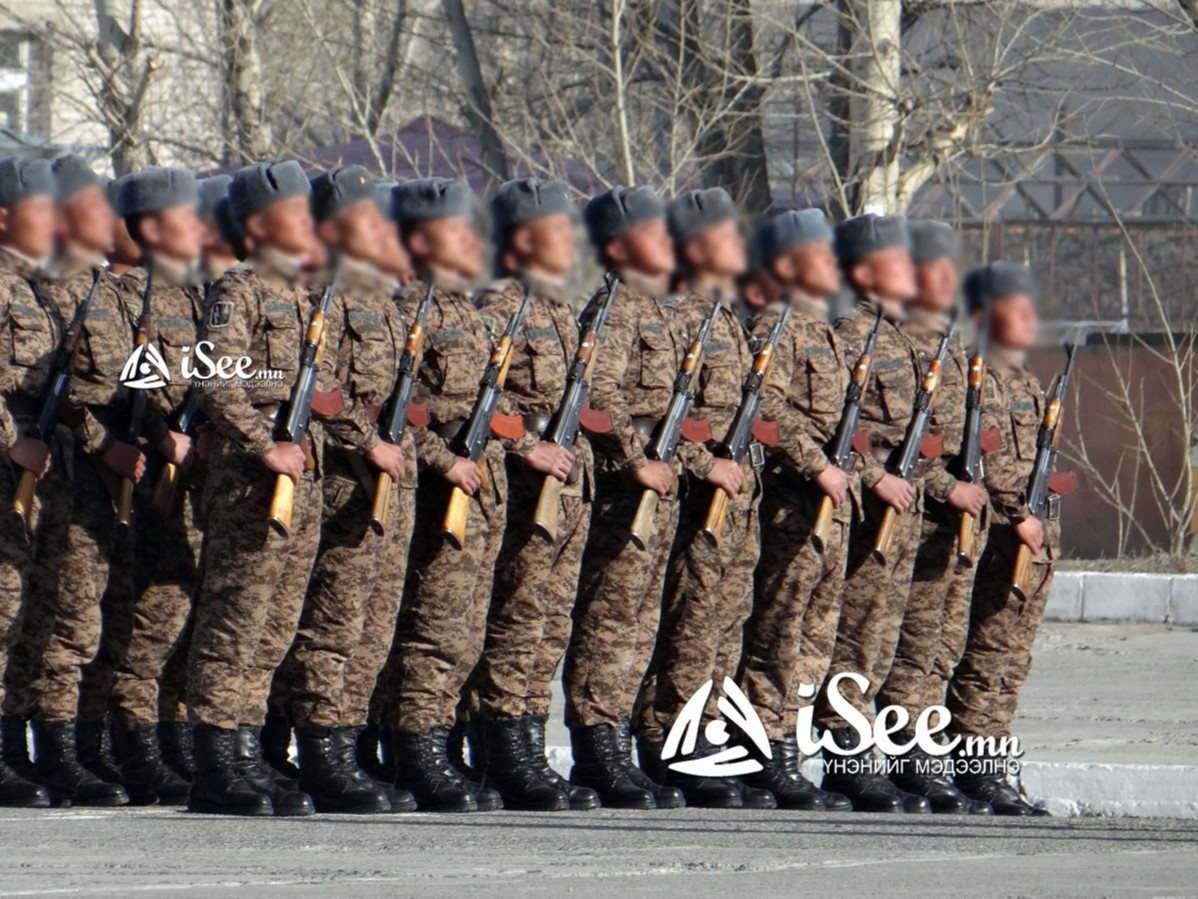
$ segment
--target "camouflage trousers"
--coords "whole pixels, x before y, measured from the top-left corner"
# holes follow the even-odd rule
[[[392,643],[413,524],[414,487],[414,446],[406,440],[405,484],[391,490],[386,529],[381,535],[369,525],[374,497],[374,470],[363,461],[360,473],[344,452],[326,448],[320,545],[295,639],[272,684],[271,705],[285,711],[298,727],[335,727],[365,724],[365,707]],[[345,708],[347,698],[354,704],[352,710]]]
[[[813,482],[804,481],[783,468],[768,472],[763,480],[761,557],[756,572],[753,611],[745,627],[739,684],[757,713],[771,741],[794,734],[799,709],[812,704],[831,662],[840,614],[850,528],[859,483],[836,511],[821,552],[809,539],[824,494]],[[812,685],[811,696],[799,695],[799,684]]]
[[[710,679],[717,685],[710,698],[706,717],[715,717],[717,700],[724,677],[736,677],[742,650],[744,624],[750,615],[753,601],[753,575],[760,553],[759,509],[762,485],[758,474],[745,463],[745,483],[740,494],[728,502],[724,528],[715,548],[699,533],[706,520],[713,493],[711,486],[692,480],[680,502],[679,525],[667,569],[662,602],[661,621],[650,666],[634,705],[633,725],[639,739],[660,743],[690,696]]]
[[[24,598],[27,592],[28,576],[34,553],[35,541],[34,537],[43,508],[42,495],[48,492],[46,483],[41,484],[35,498],[29,526],[11,509],[21,470],[4,458],[0,458],[0,565],[0,704],[5,700],[4,681],[10,654],[17,642],[21,630]]]
[[[424,734],[436,726],[452,726],[462,691],[482,652],[494,571],[505,527],[507,487],[502,445],[491,440],[480,463],[489,481],[471,497],[464,544],[459,550],[443,537],[443,523],[452,487],[439,474],[421,471],[417,493],[415,524],[405,588],[393,649],[394,668],[389,717],[392,728]]]
[[[947,683],[964,651],[970,616],[970,600],[977,566],[959,566],[956,559],[960,514],[945,505],[928,499],[923,514],[921,541],[914,564],[911,587],[894,660],[889,675],[877,694],[876,706],[900,705],[914,718],[931,705],[944,705]],[[984,547],[988,517],[983,513],[975,545]]]
[[[1032,647],[1044,613],[1053,577],[1052,557],[1042,549],[1033,563],[1031,581],[1032,592],[1025,601],[1019,601],[1009,589],[1018,543],[1010,526],[996,524],[991,531],[978,565],[972,596],[970,624],[965,651],[948,687],[947,705],[952,717],[950,733],[968,736],[1007,737],[1018,705],[1020,689],[1028,677],[1032,663]]]
[[[321,507],[320,483],[307,471],[295,489],[290,534],[284,537],[267,523],[277,476],[255,456],[246,453],[219,435],[212,450],[204,498],[207,520],[203,549],[203,571],[195,602],[195,618],[189,653],[188,686],[189,721],[225,729],[262,724],[273,674],[285,656],[294,637],[319,538]]]
[[[632,542],[630,529],[642,495],[642,489],[627,474],[599,461],[589,533],[581,565],[578,592],[563,673],[567,725],[572,728],[606,724],[613,726],[631,716],[636,697],[649,664],[660,620],[662,590],[670,551],[678,523],[679,501],[674,492],[659,501],[657,509],[657,533],[648,549],[641,550]]]
[[[848,679],[839,684],[839,693],[871,721],[876,693],[888,676],[893,662],[910,593],[912,574],[919,545],[923,500],[923,486],[921,481],[916,484],[916,501],[912,509],[898,516],[890,553],[884,561],[874,557],[873,548],[886,506],[870,489],[863,489],[861,515],[852,523],[841,613],[828,679],[843,673],[861,674],[870,682],[864,693]],[[816,721],[821,728],[843,727],[847,722],[832,710],[825,690],[817,703]]]
[[[585,483],[565,486],[561,497],[557,539],[551,542],[533,528],[533,517],[544,476],[515,458],[508,462],[508,520],[495,572],[483,651],[469,685],[481,719],[491,720],[547,713],[550,684],[565,647],[561,627],[573,608],[590,520],[590,504],[581,493]]]

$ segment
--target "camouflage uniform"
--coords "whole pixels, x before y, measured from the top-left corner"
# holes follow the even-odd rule
[[[491,338],[463,283],[438,276],[438,288],[426,322],[427,339],[414,400],[426,405],[431,425],[415,435],[420,468],[415,527],[404,594],[392,654],[394,668],[393,709],[389,712],[392,727],[408,733],[426,734],[435,727],[452,725],[461,692],[482,651],[494,569],[504,530],[507,490],[502,444],[493,438],[478,462],[487,479],[471,498],[464,544],[459,551],[443,537],[443,523],[452,488],[442,476],[457,461],[449,443],[469,417],[491,349]],[[417,283],[410,286],[399,306],[409,319],[428,286]]]
[[[764,537],[756,577],[753,613],[746,625],[740,683],[772,741],[792,735],[799,710],[814,700],[798,696],[799,683],[820,687],[831,661],[840,612],[850,524],[854,507],[859,503],[859,475],[850,472],[848,497],[835,511],[822,552],[809,540],[824,494],[812,478],[830,464],[824,449],[835,435],[855,358],[850,358],[828,322],[824,304],[799,300],[776,349],[769,381],[763,386],[761,418],[778,423],[778,440],[763,478],[761,517]],[[781,310],[771,307],[754,324],[755,335],[763,340],[777,322]]]
[[[1060,523],[1046,522],[1044,546],[1033,559],[1030,595],[1022,603],[1011,593],[1010,584],[1019,542],[1012,525],[1028,516],[1027,493],[1036,452],[1036,441],[1046,402],[1040,383],[1021,359],[1010,353],[992,351],[984,394],[987,411],[999,427],[1004,449],[987,457],[986,485],[990,496],[991,527],[979,561],[973,590],[968,638],[963,656],[949,684],[947,705],[952,716],[951,731],[956,734],[1000,737],[1009,735],[1021,688],[1028,675],[1032,660],[1031,649],[1046,606],[1060,543]]]
[[[915,718],[930,705],[943,704],[947,680],[964,650],[964,637],[968,627],[969,603],[976,568],[956,565],[956,552],[961,513],[944,503],[929,497],[925,500],[919,547],[914,564],[911,589],[892,668],[878,694],[877,705],[901,705]],[[957,339],[951,343],[934,400],[929,432],[942,436],[944,444],[942,459],[946,466],[959,455],[965,423],[965,405],[969,360]],[[948,327],[947,319],[914,309],[901,327],[925,358],[933,358]],[[977,546],[984,546],[987,516],[982,515]]]
[[[267,523],[277,477],[260,458],[274,446],[272,421],[287,400],[297,372],[301,342],[309,318],[310,300],[294,264],[270,251],[259,251],[245,264],[228,271],[212,288],[204,338],[213,343],[212,358],[249,356],[253,371],[276,370],[283,377],[261,378],[248,383],[211,381],[196,384],[201,407],[216,428],[203,500],[208,514],[203,550],[205,563],[197,593],[188,677],[189,718],[194,723],[229,730],[262,723],[271,678],[293,639],[319,537],[321,494],[316,478],[319,460],[305,472],[295,490],[290,535],[282,536]],[[309,432],[310,449],[317,455],[323,443],[323,427],[314,420]]]
[[[295,640],[275,682],[275,694],[283,694],[291,721],[298,727],[337,727],[364,724],[370,690],[387,657],[399,605],[412,527],[415,480],[415,444],[410,427],[404,433],[405,469],[399,489],[391,488],[386,531],[381,536],[369,525],[378,471],[363,458],[380,441],[377,419],[392,390],[408,329],[391,297],[396,287],[376,271],[345,261],[338,291],[330,310],[321,363],[330,382],[340,384],[347,410],[324,424],[329,437],[324,451],[322,537]],[[352,719],[343,704],[348,692],[355,694]]]
[[[523,415],[525,436],[508,443],[509,508],[519,510],[519,516],[509,517],[495,573],[484,650],[471,681],[482,717],[489,720],[547,713],[550,683],[565,647],[560,625],[573,607],[590,518],[593,472],[589,443],[580,435],[575,445],[575,469],[561,491],[558,537],[552,544],[533,529],[533,517],[544,477],[519,459],[536,446],[560,403],[568,369],[578,348],[579,328],[568,299],[554,286],[534,281],[530,283],[534,297],[514,346],[505,388],[513,412]],[[507,278],[492,286],[478,301],[479,312],[499,330],[521,304],[524,286],[518,278]]]
[[[24,522],[12,512],[12,505],[22,470],[7,457],[7,449],[33,429],[50,376],[56,348],[61,340],[63,324],[57,312],[38,298],[29,283],[35,272],[35,264],[0,247],[0,501],[3,517],[0,526],[0,703],[5,700],[4,677],[10,653],[21,631],[23,604],[36,540],[27,534]],[[61,453],[54,454],[51,472],[36,491],[29,531],[36,535],[49,494],[48,488],[66,483]],[[54,498],[64,499],[61,488]]]
[[[917,493],[912,508],[898,516],[890,555],[881,563],[871,554],[886,506],[870,489],[863,489],[860,516],[854,521],[850,541],[840,622],[828,678],[847,671],[864,675],[870,682],[864,696],[847,680],[840,685],[841,694],[870,719],[875,695],[890,672],[909,596],[925,496],[944,502],[955,483],[939,459],[927,461],[925,473],[911,481]],[[872,452],[862,457],[862,488],[870,488],[882,478],[886,457],[901,444],[927,360],[896,322],[886,316],[880,328],[871,376],[862,397],[861,427],[870,432]],[[838,335],[849,348],[848,365],[854,364],[873,325],[877,309],[867,300],[859,297],[855,309],[835,324]],[[831,711],[822,695],[816,720],[825,728],[844,726],[845,722]]]
[[[610,414],[611,430],[589,435],[595,454],[596,487],[591,526],[583,558],[571,637],[563,674],[567,724],[572,728],[604,724],[615,726],[630,716],[641,681],[648,667],[658,627],[665,570],[678,519],[676,485],[657,507],[657,537],[647,550],[638,550],[629,533],[643,490],[628,474],[646,464],[644,449],[658,421],[666,414],[675,378],[689,345],[672,298],[659,297],[655,286],[625,272],[612,307],[593,370],[589,404],[595,411]]]
[[[694,287],[677,300],[679,317],[684,320],[691,334],[697,333],[716,300],[721,304],[705,352],[690,417],[709,423],[711,435],[705,443],[685,442],[678,448],[686,473],[681,497],[677,533],[669,561],[663,594],[661,624],[649,670],[636,701],[635,728],[639,738],[659,743],[691,694],[710,678],[717,684],[737,673],[742,645],[742,631],[752,606],[754,572],[760,551],[759,510],[761,491],[759,474],[748,453],[739,465],[745,481],[739,494],[729,500],[723,531],[715,548],[701,534],[715,489],[704,482],[716,460],[713,451],[725,437],[741,400],[743,383],[754,362],[748,336],[736,312],[736,297]],[[707,713],[716,718],[714,690]]]

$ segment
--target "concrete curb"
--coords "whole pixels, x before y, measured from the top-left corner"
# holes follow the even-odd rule
[[[1045,614],[1051,620],[1068,621],[1125,620],[1183,625],[1198,625],[1198,575],[1068,571],[1062,571],[1055,574]]]
[[[1018,776],[1019,786],[1032,801],[1058,817],[1094,817],[1171,818],[1198,819],[1198,766],[1164,766],[1024,761]],[[570,747],[552,746],[546,750],[550,765],[563,776],[568,776],[572,761]],[[809,758],[801,766],[803,775],[817,784],[822,777],[822,764]]]

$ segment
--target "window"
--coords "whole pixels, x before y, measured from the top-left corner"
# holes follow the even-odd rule
[[[13,31],[0,31],[0,125],[22,131],[28,130],[28,115],[30,86],[29,69],[31,40],[27,34]]]

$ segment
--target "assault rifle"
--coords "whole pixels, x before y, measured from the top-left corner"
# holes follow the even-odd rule
[[[469,419],[452,442],[451,448],[458,456],[464,456],[477,463],[484,453],[491,431],[491,424],[499,401],[510,364],[513,344],[531,304],[532,290],[526,285],[521,305],[509,320],[501,337],[491,355],[479,384],[479,390]],[[460,549],[464,545],[470,497],[456,485],[452,491],[443,524],[443,533],[455,548]]]
[[[607,272],[600,288],[588,303],[588,308],[595,307],[580,337],[578,349],[568,372],[565,389],[559,406],[542,439],[573,451],[578,433],[580,416],[589,394],[591,371],[596,358],[598,341],[611,309],[620,279],[612,272]],[[556,542],[560,515],[560,497],[562,482],[552,475],[545,475],[534,514],[534,528],[551,542]]]
[[[155,265],[152,256],[146,259],[146,282],[142,298],[142,306],[135,327],[135,354],[142,355],[149,343],[149,334],[152,320],[151,304]],[[132,393],[129,422],[125,435],[125,442],[131,445],[137,450],[146,406],[146,392],[142,389],[135,389]],[[132,520],[132,506],[135,482],[128,478],[122,478],[119,484],[117,508],[117,525],[123,527],[130,527]]]
[[[61,406],[68,393],[72,366],[75,354],[87,316],[103,276],[103,270],[98,267],[93,270],[93,282],[86,296],[76,307],[72,322],[64,334],[56,353],[51,372],[51,376],[31,437],[48,444],[57,423]],[[39,475],[33,471],[22,470],[13,502],[13,511],[23,519],[27,527],[30,523],[35,493]]]
[[[169,516],[173,508],[177,489],[181,479],[182,472],[180,466],[168,461],[164,464],[154,488],[151,501],[152,506],[164,517]],[[193,387],[186,394],[171,419],[171,431],[190,436],[201,414],[196,393]]]
[[[721,306],[720,301],[716,300],[685,355],[674,382],[672,395],[665,417],[660,423],[656,434],[645,452],[649,460],[671,463],[681,438],[682,429],[689,413],[706,346]],[[653,489],[646,489],[643,493],[631,527],[632,542],[640,549],[646,549],[655,530],[655,521],[659,495]]]
[[[408,414],[415,386],[424,343],[424,325],[435,294],[434,280],[430,278],[428,289],[418,305],[399,361],[396,381],[380,424],[380,433],[383,440],[394,445],[400,445],[406,427]],[[392,484],[390,476],[383,472],[379,472],[371,514],[371,527],[380,534],[384,533]]]
[[[988,309],[978,338],[976,350],[970,359],[967,374],[966,417],[961,450],[954,473],[958,480],[973,484],[979,483],[984,476],[984,467],[982,443],[982,428],[984,408],[983,387],[986,375],[986,363],[985,356],[988,342],[989,314]],[[973,565],[977,532],[977,519],[969,513],[962,513],[958,534],[957,563],[963,565]]]

